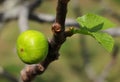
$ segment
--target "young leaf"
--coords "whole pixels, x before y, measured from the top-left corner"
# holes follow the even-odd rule
[[[72,29],[73,34],[77,33],[87,35],[89,35],[96,39],[104,48],[110,52],[110,50],[111,52],[114,44],[114,41],[112,37],[106,33],[103,33],[99,32],[99,31],[107,29],[115,26],[116,25],[107,19],[103,17],[93,14],[87,14],[81,17],[79,17],[78,16],[77,21],[82,27],[79,29]]]
[[[104,48],[110,52],[111,52],[114,45],[114,41],[112,37],[106,33],[96,32],[92,33],[91,32],[91,37],[92,35],[94,39],[95,38]]]
[[[83,27],[85,27],[89,29],[90,29],[90,30],[95,32],[96,30],[96,32],[100,30],[104,30],[115,26],[116,25],[107,19],[98,15],[92,14],[88,13],[90,14],[83,15],[85,16],[79,17],[77,18],[77,22]]]
[[[89,32],[90,31],[86,28],[82,28],[78,29],[72,29],[72,33],[75,34],[77,33],[86,35],[90,35]]]
[[[89,35],[96,39],[96,41],[102,45],[107,51],[111,52],[114,44],[114,41],[112,37],[106,33],[98,32],[90,32],[89,30],[85,29],[81,28],[83,29],[72,29],[72,31],[74,34],[77,33],[87,35]]]

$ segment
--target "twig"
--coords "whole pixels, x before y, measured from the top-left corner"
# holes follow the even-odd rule
[[[24,3],[21,7],[21,11],[18,18],[19,24],[20,32],[22,32],[28,29],[29,28],[28,21],[30,15],[31,17],[31,12],[32,14],[36,7],[38,7],[42,2],[42,0],[35,0],[31,2],[29,1],[24,2]]]
[[[26,6],[22,6],[21,10],[22,8],[22,10],[19,15],[18,21],[19,25],[20,32],[22,32],[28,29],[29,28],[28,21],[29,11],[27,6],[25,5]]]
[[[58,59],[59,55],[59,50],[61,46],[64,42],[66,38],[64,35],[65,33],[64,29],[65,31],[65,26],[64,26],[67,10],[67,5],[69,1],[70,0],[58,0],[57,12],[56,17],[55,23],[53,24],[52,29],[53,33],[53,37],[49,42],[49,51],[47,56],[45,60],[42,62],[38,64],[31,65],[27,65],[21,72],[21,77],[23,81],[24,82],[29,82],[34,78],[35,78],[36,75],[39,75],[43,73],[47,68],[50,63],[55,60]]]
[[[119,37],[120,35],[120,28],[118,27],[114,28],[112,28],[102,31],[105,32],[113,36],[114,37]]]
[[[30,19],[37,22],[44,23],[54,23],[55,19],[55,16],[48,14],[43,13],[37,14],[33,13],[35,14],[32,13],[29,17],[29,19]],[[79,24],[74,20],[75,19],[67,18],[65,24],[65,26],[69,27],[70,26],[79,27]]]

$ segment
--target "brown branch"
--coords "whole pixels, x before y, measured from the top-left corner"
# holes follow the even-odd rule
[[[35,78],[36,75],[39,75],[43,73],[47,68],[50,63],[55,60],[58,59],[59,55],[59,50],[61,46],[64,42],[66,39],[65,34],[64,36],[65,32],[65,28],[64,24],[65,26],[65,21],[67,10],[67,5],[69,1],[70,0],[58,0],[57,13],[55,21],[56,22],[52,25],[53,37],[49,42],[49,49],[48,54],[45,60],[42,62],[38,64],[31,65],[27,65],[21,72],[21,77],[23,81],[24,82],[29,82],[34,78]]]

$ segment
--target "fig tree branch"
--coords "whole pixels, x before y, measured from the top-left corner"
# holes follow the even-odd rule
[[[57,59],[58,59],[59,55],[59,50],[61,46],[64,42],[66,40],[65,31],[65,22],[67,10],[67,5],[69,1],[70,0],[58,0],[57,7],[57,11],[56,16],[55,23],[53,23],[52,27],[53,37],[49,42],[49,49],[48,54],[45,60],[42,62],[38,64],[31,65],[27,65],[21,72],[21,77],[23,81],[24,82],[29,82],[34,78],[35,78],[36,75],[40,75],[40,74],[44,73],[44,72],[47,68],[50,63]]]

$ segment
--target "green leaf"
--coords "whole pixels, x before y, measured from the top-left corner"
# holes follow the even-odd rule
[[[92,33],[91,32],[91,36],[97,40],[104,48],[110,52],[111,52],[114,45],[114,41],[112,37],[106,33],[96,32]]]
[[[114,44],[114,41],[112,37],[106,33],[98,32],[91,32],[86,29],[73,29],[72,32],[75,33],[84,34],[85,35],[89,35],[96,39],[96,41],[104,47],[107,51],[111,52]]]
[[[87,28],[81,28],[79,29],[72,29],[72,33],[75,34],[77,33],[86,35],[90,35],[90,34]]]
[[[92,31],[96,32],[100,30],[104,30],[115,26],[116,25],[107,19],[98,15],[92,14],[88,13],[90,14],[83,15],[85,16],[79,17],[78,16],[77,21],[82,27],[82,28],[86,27],[87,28],[91,31]]]
[[[114,41],[112,37],[106,33],[103,33],[99,31],[104,30],[115,26],[116,25],[107,19],[103,17],[93,14],[87,14],[81,17],[79,17],[78,16],[77,21],[81,26],[82,27],[78,29],[74,29],[70,30],[74,33],[73,34],[77,33],[87,35],[89,35],[96,39],[98,43],[100,43],[104,48],[110,52],[111,52],[114,44]]]

